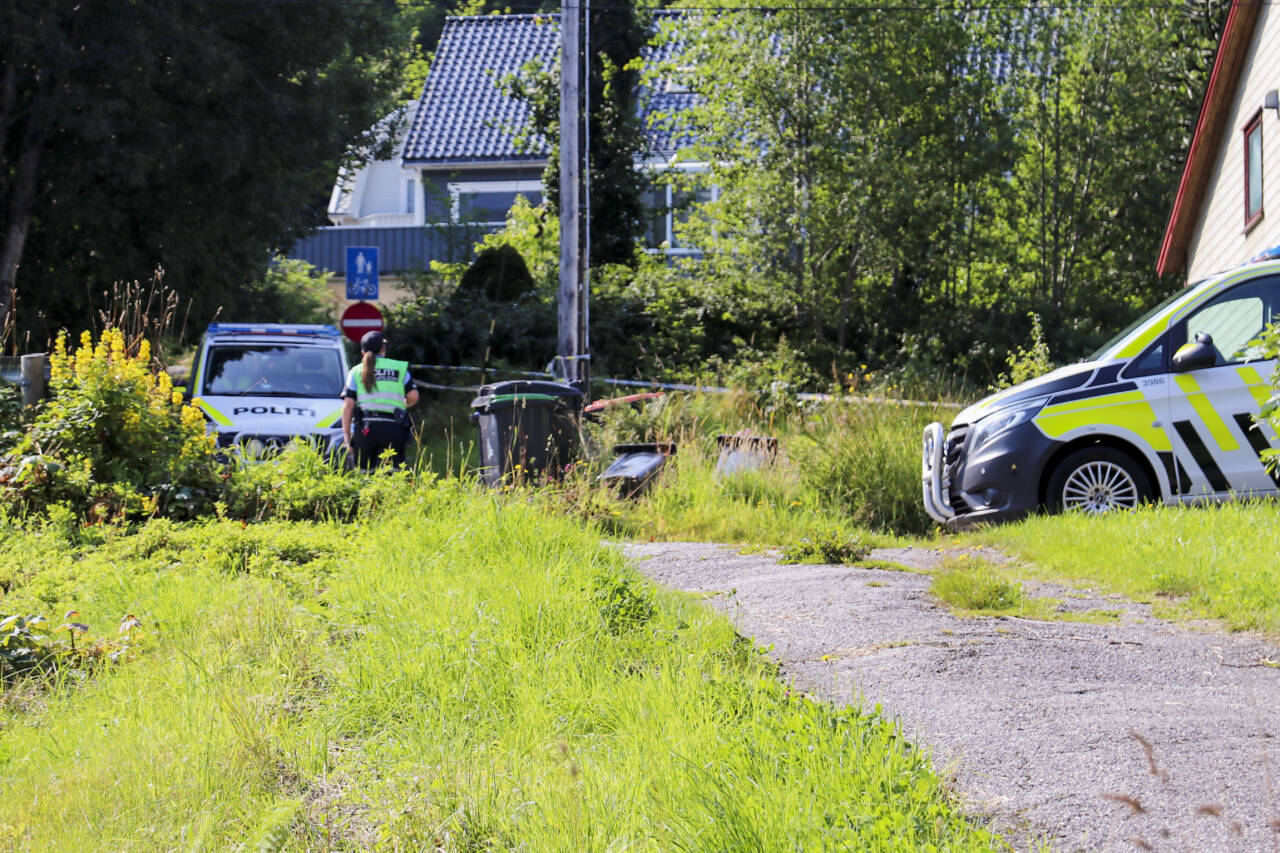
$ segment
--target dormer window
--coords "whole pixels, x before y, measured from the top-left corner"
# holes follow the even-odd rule
[[[1262,112],[1258,111],[1244,128],[1244,188],[1245,210],[1245,230],[1252,228],[1263,216]]]
[[[692,65],[681,65],[676,67],[676,76],[665,79],[664,91],[668,94],[687,94],[693,91],[689,82],[693,78],[697,68]]]

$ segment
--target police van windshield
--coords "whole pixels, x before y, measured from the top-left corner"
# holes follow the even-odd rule
[[[236,344],[211,346],[206,363],[200,393],[210,396],[247,396],[337,398],[341,395],[344,379],[339,353],[333,349],[317,347],[289,347],[266,344]]]
[[[1178,300],[1185,297],[1200,284],[1203,280],[1178,290],[1134,321],[1113,337],[1086,359],[1088,361],[1095,361],[1104,357],[1108,351],[1117,345],[1125,338],[1169,307]]]

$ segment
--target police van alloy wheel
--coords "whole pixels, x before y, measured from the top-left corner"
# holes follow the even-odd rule
[[[1092,515],[1118,510],[1132,509],[1152,498],[1149,478],[1137,463],[1125,453],[1106,447],[1093,447],[1076,451],[1064,459],[1055,470],[1049,482],[1048,497],[1051,508],[1057,511],[1077,511]]]

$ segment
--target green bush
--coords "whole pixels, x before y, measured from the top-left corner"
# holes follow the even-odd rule
[[[213,454],[214,446],[199,408],[184,403],[180,394],[173,389],[168,374],[153,365],[147,340],[128,341],[118,329],[107,329],[95,344],[86,331],[75,353],[67,353],[66,333],[59,335],[51,359],[51,394],[27,430],[0,462],[0,484],[4,485],[3,497],[25,509],[42,510],[54,502],[65,501],[94,522],[157,514],[192,515],[212,505],[219,482]]]
[[[1025,348],[1020,346],[1009,353],[1006,360],[1007,370],[998,377],[995,383],[989,387],[989,391],[997,391],[1020,384],[1048,373],[1053,369],[1053,364],[1048,346],[1044,338],[1041,320],[1038,314],[1032,312],[1027,315],[1031,322],[1030,345]]]
[[[841,534],[837,531],[825,531],[815,535],[803,537],[781,549],[779,563],[784,564],[813,563],[830,564],[844,564],[855,563],[864,559],[872,549],[855,538],[850,538]]]
[[[8,382],[0,382],[0,434],[20,430],[22,426],[23,407],[20,388],[16,385]]]
[[[121,621],[116,636],[90,636],[90,625],[78,621],[80,614],[73,610],[65,613],[65,621],[54,628],[45,616],[13,614],[0,619],[0,685],[8,686],[17,679],[35,676],[52,676],[63,668],[82,677],[86,671],[105,663],[115,663],[133,656],[149,637],[134,614],[126,614]]]
[[[230,516],[245,520],[350,520],[359,516],[368,516],[409,490],[414,480],[422,478],[408,470],[383,466],[369,474],[345,471],[341,458],[328,458],[315,446],[306,442],[293,442],[274,458],[264,462],[236,460],[232,465],[227,480],[223,511]]]

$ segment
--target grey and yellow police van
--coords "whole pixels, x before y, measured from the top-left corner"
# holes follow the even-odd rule
[[[329,325],[211,323],[205,333],[192,366],[190,390],[194,403],[203,411],[217,437],[218,446],[249,458],[262,458],[298,439],[312,441],[327,455],[337,454],[342,447],[341,395],[349,364],[339,331]]]
[[[950,527],[1015,518],[1039,509],[1099,513],[1132,508],[1145,501],[1178,504],[1280,494],[1280,474],[1264,465],[1263,451],[1280,446],[1276,431],[1253,420],[1274,392],[1269,382],[1276,361],[1263,359],[1255,338],[1280,318],[1280,261],[1267,260],[1218,274],[1180,291],[1125,329],[1088,359],[989,396],[959,413],[948,430],[935,421],[924,430],[922,456],[923,503],[930,517]]]

